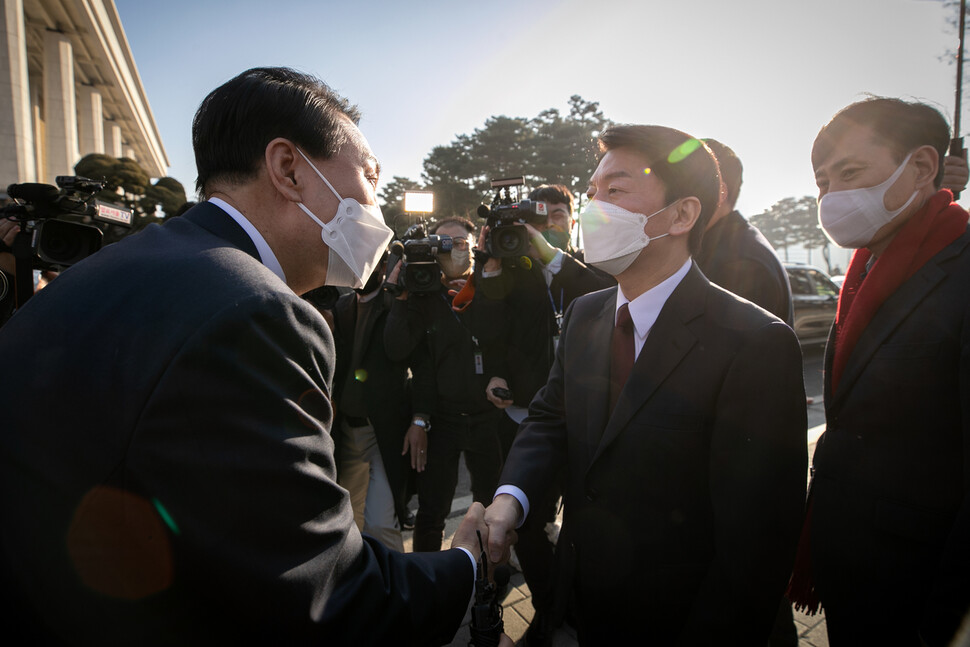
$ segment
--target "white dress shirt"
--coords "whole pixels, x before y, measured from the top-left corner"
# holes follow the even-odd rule
[[[271,248],[253,224],[237,209],[220,198],[209,198],[208,202],[217,206],[227,213],[234,221],[242,227],[254,244],[260,257],[261,262],[285,283],[286,279],[282,268]]]

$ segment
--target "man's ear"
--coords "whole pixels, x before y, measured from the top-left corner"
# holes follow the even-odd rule
[[[681,199],[677,205],[676,210],[669,231],[672,236],[688,235],[698,220],[701,210],[701,204],[698,198],[692,196]]]
[[[284,138],[275,138],[267,144],[264,155],[267,174],[269,179],[281,196],[293,202],[302,202],[302,190],[297,170],[299,165],[300,157],[295,145],[290,141]]]
[[[916,149],[912,155],[911,160],[915,165],[917,170],[916,185],[916,189],[922,189],[929,185],[935,187],[935,182],[939,169],[940,161],[938,153],[936,149],[929,145],[925,145]]]

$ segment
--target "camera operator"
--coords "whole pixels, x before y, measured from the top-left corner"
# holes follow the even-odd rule
[[[348,490],[356,524],[361,531],[374,537],[390,549],[404,552],[401,528],[407,516],[406,497],[410,467],[422,471],[426,442],[423,428],[411,426],[412,394],[406,361],[392,360],[385,349],[384,332],[393,297],[382,290],[387,254],[363,287],[341,296],[332,309],[336,359],[334,398],[336,409],[333,437],[339,484]],[[430,403],[413,402],[414,411],[430,411]]]
[[[507,328],[504,343],[503,361],[490,376],[486,395],[496,406],[506,409],[499,426],[504,450],[507,454],[520,422],[526,417],[528,404],[546,381],[553,361],[563,315],[572,300],[585,294],[616,284],[612,277],[586,266],[570,244],[573,221],[573,196],[565,185],[543,185],[529,193],[529,200],[546,202],[547,220],[534,226],[527,223],[531,245],[527,255],[519,257],[488,258],[475,302],[500,303]],[[546,525],[554,520],[561,489],[557,478],[542,501],[534,501],[528,520],[518,531],[519,537],[515,550],[524,575],[532,593],[536,614],[530,627],[528,638],[529,644],[542,644],[550,636],[552,627],[544,627],[551,589],[554,564],[553,547],[545,531]],[[512,398],[506,400],[495,393],[495,388],[511,390]]]
[[[417,483],[419,504],[414,533],[414,551],[440,551],[443,531],[457,484],[459,457],[463,452],[472,481],[474,501],[491,502],[502,464],[502,451],[497,429],[500,412],[484,396],[488,370],[496,360],[492,344],[502,332],[494,326],[485,325],[489,304],[480,305],[468,297],[474,288],[470,250],[475,227],[468,219],[448,217],[435,225],[432,234],[451,237],[451,251],[439,251],[435,259],[442,275],[437,284],[419,292],[403,291],[391,308],[385,329],[385,345],[392,360],[402,360],[409,356],[417,398],[434,400],[429,416],[415,415],[408,434],[426,435],[427,455],[420,454]],[[390,273],[388,283],[406,283],[398,278],[407,272],[400,262]]]

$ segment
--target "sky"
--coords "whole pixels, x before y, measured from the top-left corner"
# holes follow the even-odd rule
[[[744,181],[737,207],[745,216],[758,214],[783,198],[817,194],[809,156],[817,131],[841,108],[872,93],[932,103],[953,123],[957,29],[947,23],[958,11],[939,0],[494,0],[489,2],[384,0],[189,0],[114,0],[118,10],[170,162],[169,173],[194,194],[195,169],[191,143],[191,120],[200,102],[211,90],[249,67],[283,65],[316,75],[362,109],[360,126],[382,165],[382,186],[395,175],[420,180],[423,158],[434,148],[481,127],[490,116],[531,117],[550,107],[566,113],[571,94],[598,103],[604,115],[618,123],[658,124],[717,139],[734,149],[744,164]]]

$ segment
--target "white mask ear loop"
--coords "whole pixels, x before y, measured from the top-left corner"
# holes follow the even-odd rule
[[[333,193],[337,197],[338,201],[343,201],[343,199],[328,180],[316,167],[310,160],[303,152],[303,151],[297,148],[298,153],[305,159],[310,166],[320,178],[328,187]]]

